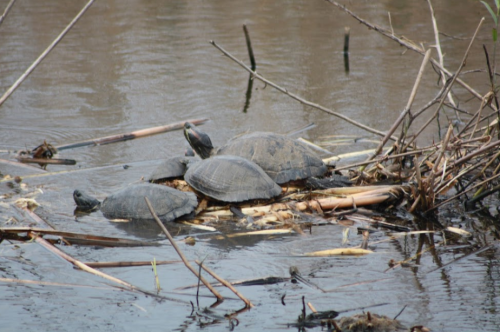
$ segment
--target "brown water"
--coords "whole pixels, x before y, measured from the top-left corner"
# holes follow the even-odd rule
[[[212,121],[203,126],[217,146],[238,133],[255,130],[286,132],[312,122],[318,126],[302,136],[318,143],[326,135],[350,135],[371,138],[375,136],[320,111],[306,107],[258,81],[254,82],[249,106],[244,113],[248,74],[207,42],[213,40],[246,63],[248,56],[241,24],[248,25],[260,74],[295,93],[377,129],[386,131],[405,106],[422,58],[363,26],[325,1],[158,1],[97,1],[77,24],[0,109],[0,151],[32,148],[45,141],[58,145],[195,118],[208,118]],[[207,259],[209,266],[229,281],[274,275],[287,277],[289,266],[294,265],[324,289],[336,289],[330,293],[291,283],[240,288],[258,307],[239,316],[239,330],[285,329],[300,313],[303,294],[318,310],[341,310],[380,303],[389,303],[371,311],[392,316],[407,306],[400,318],[406,325],[425,325],[436,331],[499,331],[499,261],[494,251],[462,260],[443,270],[426,273],[464,253],[451,251],[423,255],[420,270],[401,269],[384,273],[389,259],[401,260],[415,255],[419,237],[377,244],[375,255],[356,258],[293,258],[294,254],[340,246],[343,226],[330,226],[313,230],[313,235],[215,241],[197,230],[182,228],[181,240],[187,232],[199,240],[195,247],[182,246],[188,258]],[[33,243],[11,244],[5,241],[0,246],[0,277],[97,286],[105,289],[1,283],[2,331],[45,329],[55,331],[77,330],[128,331],[185,329],[198,330],[197,323],[189,318],[190,306],[110,289],[102,279],[80,272]],[[27,179],[28,190],[43,189],[36,199],[43,205],[36,211],[55,225],[56,229],[138,239],[162,238],[153,226],[112,224],[99,213],[74,219],[72,193],[76,187],[102,197],[149,174],[161,159],[185,153],[187,144],[179,131],[112,145],[64,150],[57,157],[77,160],[77,166],[48,166],[49,171],[91,170]],[[0,91],[5,92],[80,10],[86,1],[17,1],[0,28]],[[389,11],[394,31],[427,46],[435,44],[427,3],[406,0],[350,3],[350,8],[371,22],[387,27]],[[434,4],[440,31],[458,37],[470,37],[485,10],[477,1],[445,1]],[[128,249],[100,249],[76,246],[63,248],[67,253],[83,261],[175,260],[177,255],[169,246]],[[180,264],[158,267],[161,284],[165,292],[197,282]],[[105,269],[107,273],[153,291],[155,279],[149,267]],[[469,41],[441,36],[446,67],[456,70]],[[491,18],[484,26],[467,62],[466,70],[485,68],[481,44],[490,45]],[[415,110],[437,94],[437,76],[428,68],[415,103]],[[350,72],[346,75],[342,51],[345,26],[351,27]],[[486,73],[470,73],[464,78],[482,94],[488,90]],[[457,88],[457,99],[472,112],[477,108],[478,101],[468,101],[465,93]],[[0,162],[0,173],[14,175],[32,173]],[[23,216],[1,205],[0,216],[3,225],[12,216],[23,221]],[[331,149],[335,154],[374,147],[350,144]],[[423,144],[439,138],[434,124],[418,142]],[[220,307],[223,312],[240,308],[241,302],[228,300]],[[226,330],[229,324],[223,321],[204,330]],[[382,232],[371,237],[373,242],[387,238]],[[0,194],[14,191],[0,183]],[[195,301],[193,290],[182,300]],[[351,244],[358,244],[360,238],[351,234]],[[13,154],[2,152],[0,158],[11,159]],[[211,299],[203,298],[200,304],[209,306]],[[281,305],[281,297],[286,294],[286,306]],[[0,8],[5,8],[8,1],[0,1]],[[442,127],[448,122],[442,115]]]

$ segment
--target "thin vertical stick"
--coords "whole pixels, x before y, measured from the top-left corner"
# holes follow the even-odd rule
[[[246,40],[247,47],[249,55],[251,66],[252,71],[255,71],[256,67],[256,63],[250,38],[248,30],[245,24],[244,23],[243,28]]]
[[[2,24],[4,19],[10,10],[13,5],[15,1],[16,0],[11,0],[4,11],[4,12],[0,18],[0,25]]]
[[[344,54],[348,54],[349,53],[349,49],[350,31],[350,27],[345,27],[344,44],[344,51],[343,49]]]
[[[454,84],[458,79],[459,75],[466,63],[466,60],[468,56],[472,46],[483,23],[485,19],[482,17],[470,42],[461,62],[459,67],[455,73],[452,77],[451,81],[447,87],[444,93],[445,97],[450,91]],[[430,123],[435,119],[444,103],[445,98],[441,98],[441,100],[434,114],[419,130],[410,141],[406,144],[405,148],[409,146]]]
[[[213,288],[207,280],[200,275],[198,273],[191,265],[186,258],[178,246],[169,232],[158,217],[151,204],[148,198],[144,197],[147,205],[153,217],[164,233],[174,248],[185,265],[196,277],[200,279],[203,283],[214,295],[219,301],[223,301],[224,299],[218,292],[218,291]]]
[[[431,0],[427,0],[430,9],[432,22],[433,23],[433,27],[435,38],[435,47],[437,51],[439,64],[443,67],[444,67],[444,60],[441,48],[439,36],[439,33]],[[446,83],[446,76],[443,70],[440,71],[442,84],[445,85]],[[448,93],[447,97],[451,104],[456,107],[456,105],[455,101],[454,101],[451,93]],[[456,115],[458,119],[459,117],[458,112],[456,110]]]
[[[90,0],[86,5],[60,34],[49,46],[33,63],[21,76],[4,94],[0,99],[0,105],[2,105],[5,101],[14,91],[28,76],[35,68],[50,52],[59,42],[65,35],[76,23],[92,4],[93,4],[94,0]]]

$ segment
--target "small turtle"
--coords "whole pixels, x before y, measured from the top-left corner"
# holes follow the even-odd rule
[[[255,199],[268,199],[277,196],[282,192],[281,187],[274,182],[257,164],[246,159],[237,156],[223,155],[188,164],[188,169],[184,176],[185,181],[194,189],[210,197],[220,201],[229,202],[238,202]]]
[[[230,140],[222,147],[215,149],[213,146],[209,136],[205,133],[197,129],[193,124],[186,122],[184,128],[184,134],[191,146],[197,153],[203,159],[216,155],[232,155],[239,156],[254,162],[262,168],[276,183],[281,184],[291,181],[304,179],[315,176],[323,176],[327,171],[327,167],[319,157],[306,146],[295,140],[286,136],[267,132],[256,132],[239,136]]]
[[[149,182],[156,183],[181,177],[184,175],[187,169],[186,165],[190,162],[195,160],[195,157],[181,156],[176,156],[163,161],[149,176],[147,180]]]
[[[148,197],[156,213],[161,220],[166,221],[171,221],[181,216],[191,213],[196,207],[198,202],[195,194],[187,192],[182,192],[169,187],[155,184],[145,183],[131,185],[110,195],[101,203],[96,199],[86,194],[79,190],[74,190],[73,197],[78,209],[89,212],[100,208],[105,217],[111,219],[130,219],[134,220],[145,219],[153,219],[144,197]]]

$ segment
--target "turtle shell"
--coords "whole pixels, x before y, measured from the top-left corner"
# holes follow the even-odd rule
[[[226,202],[239,202],[254,199],[268,199],[276,196],[281,193],[281,187],[274,182],[258,165],[242,157],[224,155],[222,156],[215,156],[189,165],[184,178],[187,183],[196,190],[214,199]]]
[[[216,155],[232,155],[239,156],[252,161],[259,165],[276,183],[281,184],[291,181],[303,179],[315,176],[321,176],[325,174],[328,169],[321,159],[310,149],[296,140],[283,135],[273,133],[261,132],[255,132],[234,138],[217,150]]]
[[[142,183],[129,186],[107,197],[101,204],[101,211],[106,218],[115,219],[153,219],[144,197],[148,197],[156,213],[161,220],[166,221],[170,221],[194,211],[198,203],[196,196],[192,193],[179,191],[169,187],[161,185],[146,183]]]
[[[195,158],[184,156],[178,156],[162,161],[158,166],[149,176],[147,181],[155,183],[164,180],[176,178],[183,176],[185,173],[187,168],[186,166],[188,162]]]

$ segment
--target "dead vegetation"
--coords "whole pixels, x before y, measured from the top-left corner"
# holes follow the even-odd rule
[[[377,147],[365,161],[335,168],[339,172],[348,170],[350,179],[357,186],[320,190],[307,190],[284,187],[280,199],[270,204],[255,204],[239,207],[246,219],[240,223],[249,228],[249,232],[228,234],[223,237],[274,235],[293,232],[303,234],[318,224],[318,217],[322,223],[333,224],[350,220],[354,226],[363,217],[363,224],[368,224],[364,245],[301,253],[307,257],[372,254],[372,250],[368,249],[368,232],[377,228],[391,229],[400,232],[452,233],[465,237],[471,236],[451,227],[441,227],[440,223],[404,226],[389,223],[382,217],[365,216],[358,213],[363,205],[386,210],[401,207],[413,215],[435,218],[440,208],[451,202],[461,201],[467,209],[472,209],[500,190],[499,174],[500,170],[500,113],[496,93],[494,66],[488,61],[487,66],[491,80],[491,90],[483,96],[460,79],[460,75],[483,21],[479,22],[459,67],[453,71],[444,68],[438,39],[436,43],[437,60],[432,58],[432,51],[394,33],[368,22],[335,1],[325,0],[351,15],[356,20],[408,49],[424,56],[407,104],[388,131],[371,128],[340,113],[306,100],[271,81],[256,71],[248,31],[245,27],[249,51],[253,59],[251,68],[213,41],[209,42],[227,57],[249,72],[252,80],[259,80],[305,105],[328,113],[380,137]],[[132,246],[157,245],[151,243],[42,229],[17,227],[0,229],[1,240],[35,241],[80,269],[107,279],[130,291],[139,292],[162,299],[170,299],[142,289],[94,269],[103,266],[124,266],[118,262],[108,262],[104,265],[83,263],[65,254],[55,246],[59,243],[87,245]],[[305,306],[296,326],[303,328],[321,325],[333,331],[395,331],[404,329],[397,320],[368,313],[334,320],[335,316],[321,316],[314,310],[312,315],[306,315]],[[24,151],[19,156],[19,161],[45,164],[62,163],[51,159],[59,150],[86,145],[98,145],[149,135],[160,131],[137,132],[58,147],[45,142],[31,151]],[[463,118],[459,121],[449,121],[447,132],[440,141],[427,146],[417,146],[417,139],[430,123],[437,120],[444,108],[459,110]],[[443,83],[435,98],[426,102],[425,106],[417,110],[412,108],[424,72],[430,61]],[[195,220],[189,223],[194,227],[210,227],[211,223],[235,218],[228,205],[200,206]],[[457,83],[482,102],[478,110],[462,109],[453,102],[452,91]],[[416,261],[417,265],[425,244],[431,252],[440,244],[428,239],[427,243],[421,243],[417,254],[408,261],[390,262],[390,269],[402,266],[411,267],[410,261]],[[187,258],[176,248],[183,262],[220,302],[224,298],[189,263]],[[233,291],[245,304],[245,310],[254,306],[252,302],[239,293],[231,284],[216,275],[201,262],[195,261],[199,266]],[[161,223],[157,220],[174,247],[175,241]],[[417,118],[425,118],[424,125],[414,129]],[[199,317],[216,318],[198,308]],[[34,219],[38,217],[25,206],[24,211]],[[490,245],[485,243],[476,253],[489,249]],[[221,318],[234,321],[237,313]],[[183,122],[167,128],[179,129]],[[202,124],[203,120],[187,120]],[[436,37],[439,33],[433,20]],[[51,173],[43,173],[36,176],[47,176]],[[6,177],[1,182],[12,181]],[[452,189],[454,194],[445,196]],[[186,185],[178,181],[177,186]],[[156,217],[151,207],[151,214]]]

